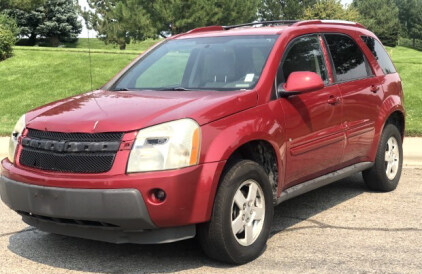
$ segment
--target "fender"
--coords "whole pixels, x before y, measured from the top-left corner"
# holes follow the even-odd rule
[[[275,100],[266,104],[255,107],[224,118],[202,126],[202,136],[203,136],[200,160],[201,163],[210,163],[214,162],[227,161],[234,152],[243,145],[252,141],[267,141],[274,149],[277,160],[278,172],[278,195],[282,186],[282,178],[284,178],[285,158],[285,136],[282,124],[284,114],[283,113],[280,106]],[[220,177],[214,184],[211,195],[214,196]]]
[[[371,150],[369,156],[371,162],[375,161],[375,159],[381,135],[386,122],[392,113],[398,111],[402,113],[405,118],[405,111],[403,107],[403,101],[401,96],[397,95],[390,95],[384,100],[379,112],[378,120],[376,121],[375,128],[376,130]]]

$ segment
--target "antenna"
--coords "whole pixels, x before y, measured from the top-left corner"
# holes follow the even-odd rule
[[[87,32],[88,44],[89,62],[90,72],[90,76],[91,92],[93,89],[93,84],[92,67],[91,49],[90,46],[90,36],[89,32],[90,30],[88,20],[86,15],[85,24],[86,22]],[[86,10],[86,7],[84,7],[84,11],[87,16]]]

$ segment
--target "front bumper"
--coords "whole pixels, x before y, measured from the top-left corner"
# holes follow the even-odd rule
[[[0,191],[2,200],[12,209],[22,215],[25,222],[47,232],[118,243],[128,242],[137,243],[146,243],[169,242],[189,238],[195,236],[195,224],[206,222],[210,219],[214,198],[220,175],[224,167],[225,161],[209,163],[181,169],[156,172],[150,172],[135,174],[77,174],[50,172],[23,167],[19,163],[14,164],[5,158],[1,163]],[[151,198],[152,191],[158,188],[164,190],[166,194],[165,202],[158,202]]]
[[[20,214],[25,222],[42,230],[48,232],[71,236],[117,243],[162,243],[176,241],[194,237],[195,233],[195,226],[191,225],[179,227],[159,229],[152,222],[143,199],[139,191],[135,189],[77,189],[46,187],[22,183],[0,176],[0,194],[4,203]]]
[[[45,187],[62,188],[80,190],[110,190],[131,189],[139,192],[143,200],[152,223],[159,228],[175,227],[207,222],[211,216],[214,198],[220,175],[224,167],[225,161],[203,164],[176,170],[130,174],[84,174],[49,172],[24,167],[20,165],[11,163],[7,158],[1,162],[1,175],[11,180],[30,185]],[[151,192],[156,189],[165,190],[166,198],[164,202],[158,203],[151,198]],[[128,212],[120,211],[122,216]]]

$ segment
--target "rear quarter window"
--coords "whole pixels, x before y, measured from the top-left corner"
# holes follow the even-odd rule
[[[328,46],[334,65],[336,77],[336,82],[342,82],[366,78],[372,75],[372,73],[363,53],[360,48],[355,41],[351,38],[345,35],[339,34],[325,34],[325,38],[327,42]]]
[[[381,43],[372,37],[366,36],[362,36],[361,38],[368,47],[374,56],[384,73],[384,74],[388,74],[395,73],[396,71],[394,66],[384,47],[383,47]]]

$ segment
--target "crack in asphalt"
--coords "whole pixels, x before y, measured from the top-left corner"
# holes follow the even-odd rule
[[[338,226],[327,224],[323,222],[312,219],[302,218],[298,217],[284,216],[279,216],[282,218],[294,219],[297,220],[309,222],[314,224],[316,225],[292,228],[282,229],[277,231],[273,231],[272,230],[271,235],[273,235],[280,232],[288,232],[301,230],[308,229],[316,229],[314,228],[324,229],[328,228],[335,229],[349,230],[358,231],[379,231],[390,232],[413,231],[422,231],[422,228],[409,227],[399,228],[381,228],[373,227],[375,228],[367,227],[358,227],[342,226]]]
[[[0,237],[3,237],[15,234],[17,234],[33,231],[37,229],[35,228],[28,228],[30,229],[26,229],[18,231],[6,233],[0,234]]]

